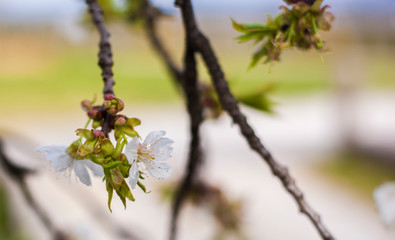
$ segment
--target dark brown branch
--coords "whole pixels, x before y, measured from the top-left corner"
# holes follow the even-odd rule
[[[157,30],[157,25],[160,17],[165,15],[161,11],[152,5],[149,0],[143,0],[143,3],[141,5],[141,15],[145,21],[145,30],[150,43],[152,47],[163,61],[175,84],[178,91],[183,80],[183,73],[181,69],[177,65],[165,47],[163,42],[159,36]],[[204,92],[210,91],[208,90],[211,89],[211,85],[203,81],[198,80],[199,90],[202,96],[204,96]],[[205,105],[203,102],[203,106]],[[210,108],[209,106],[206,107]],[[201,100],[204,101],[204,99]]]
[[[200,137],[199,132],[200,126],[203,120],[202,112],[204,111],[201,103],[199,90],[198,86],[196,66],[196,61],[194,51],[188,44],[185,55],[185,77],[182,85],[187,102],[187,106],[190,119],[191,142],[190,143],[189,156],[186,174],[177,191],[172,211],[171,220],[171,224],[170,239],[172,240],[176,238],[176,231],[178,215],[187,194],[198,175],[199,166],[202,162],[202,155],[200,143]]]
[[[37,173],[33,170],[24,168],[16,165],[5,155],[4,150],[3,142],[0,138],[0,163],[3,167],[4,171],[18,184],[24,198],[26,202],[35,213],[42,222],[47,229],[52,235],[52,238],[56,240],[65,240],[69,238],[65,233],[55,227],[45,212],[38,204],[33,197],[26,183],[26,179],[29,175]]]
[[[104,84],[103,93],[104,95],[109,94],[114,94],[113,86],[115,83],[112,70],[113,62],[112,55],[111,44],[109,40],[110,34],[104,22],[103,17],[103,11],[99,4],[98,4],[97,0],[86,0],[92,20],[98,31],[100,35],[99,50],[98,56],[100,61],[98,63],[102,71],[102,76]],[[104,120],[102,124],[102,130],[108,138],[108,135],[111,130],[110,123],[113,117],[105,111],[104,114]]]
[[[238,125],[243,135],[252,149],[258,153],[269,166],[273,174],[279,178],[285,188],[292,196],[295,200],[301,212],[307,216],[312,222],[323,239],[328,240],[335,239],[323,224],[319,216],[305,200],[302,192],[297,186],[294,179],[290,175],[287,168],[277,162],[266,148],[262,144],[252,128],[248,123],[246,118],[240,111],[237,101],[231,93],[221,67],[207,38],[199,30],[196,23],[193,10],[192,5],[190,0],[177,0],[176,4],[181,8],[184,25],[187,34],[188,44],[201,54],[209,72],[223,108],[225,109],[232,118],[234,123]]]
[[[99,59],[98,63],[102,70],[102,75],[104,83],[103,94],[114,94],[113,87],[115,83],[113,76],[112,66],[113,66],[112,54],[111,45],[109,40],[110,34],[105,25],[103,18],[103,11],[102,9],[96,0],[86,0],[92,20],[92,21],[96,27],[100,34],[99,51],[98,55]]]

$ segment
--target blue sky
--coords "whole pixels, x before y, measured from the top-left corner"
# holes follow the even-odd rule
[[[0,0],[0,23],[27,24],[43,24],[41,23],[68,21],[79,18],[85,9],[85,5],[83,0]],[[260,14],[273,13],[277,12],[278,6],[284,3],[280,0],[194,0],[193,2],[199,15],[219,13],[230,15],[238,13],[241,14]],[[325,3],[332,5],[332,11],[338,15],[348,12],[367,14],[372,14],[395,15],[395,0],[326,0]],[[170,11],[174,11],[173,0],[153,0],[154,3]]]

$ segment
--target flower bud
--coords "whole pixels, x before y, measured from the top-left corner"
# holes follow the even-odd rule
[[[111,109],[107,109],[107,111],[110,115],[114,116],[118,113],[117,109],[113,108],[109,108]]]
[[[84,111],[88,111],[88,110],[92,109],[92,105],[91,101],[84,99],[86,100],[81,101],[81,106]]]
[[[96,129],[97,128],[101,126],[102,122],[103,121],[97,120],[93,120],[92,124],[92,128]]]
[[[118,103],[117,108],[118,112],[122,111],[124,108],[124,102],[120,99],[118,99]]]
[[[102,119],[103,116],[101,111],[100,111],[96,109],[92,109],[88,111],[88,115],[89,117],[90,118],[94,120],[98,120]]]
[[[93,136],[96,138],[104,137],[102,138],[106,137],[105,133],[103,131],[99,130],[94,130],[93,132]]]
[[[103,103],[104,108],[106,108],[107,109],[111,107],[111,101],[109,100],[105,100]]]
[[[116,126],[121,126],[125,125],[127,120],[123,117],[117,117],[115,121],[115,126],[118,127]]]
[[[116,97],[112,94],[106,94],[104,97],[105,100],[110,100],[115,98]]]

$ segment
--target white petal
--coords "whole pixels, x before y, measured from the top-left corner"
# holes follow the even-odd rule
[[[166,138],[162,138],[158,140],[158,141],[151,145],[152,152],[154,155],[156,161],[164,161],[171,157],[171,152],[172,154],[173,149],[170,145],[174,143],[175,142],[170,139]]]
[[[95,176],[99,177],[103,177],[104,176],[104,172],[102,167],[99,165],[89,160],[81,160],[79,161],[83,161],[86,167],[87,167],[91,170],[94,175]]]
[[[53,169],[60,172],[63,171],[64,171],[68,168],[69,168],[73,160],[67,153],[65,153],[56,158],[50,159],[48,159],[49,155],[47,157],[48,160],[51,160]]]
[[[67,169],[71,164],[73,160],[66,152],[67,147],[65,146],[43,146],[35,149],[39,152],[43,152],[47,153],[45,157],[47,160],[51,161],[52,167],[57,171],[63,171]]]
[[[170,166],[166,163],[162,162],[151,161],[148,163],[149,162],[144,162],[144,164],[146,167],[146,169],[150,175],[156,178],[161,179],[165,179],[171,176],[172,170]]]
[[[139,145],[139,138],[137,137],[135,137],[126,145],[125,150],[125,154],[127,158],[130,163],[134,162],[137,158],[138,154],[137,153]]]
[[[85,167],[84,160],[74,160],[73,163],[73,168],[77,177],[78,177],[81,182],[88,186],[92,185],[91,184],[91,182],[89,174],[86,168]]]
[[[139,179],[139,173],[138,166],[136,162],[137,161],[133,162],[129,172],[129,182],[133,190],[135,188],[137,183]]]
[[[380,216],[386,225],[389,226],[395,223],[395,182],[389,182],[380,186],[374,190],[373,196]]]
[[[144,147],[145,146],[152,144],[159,139],[165,135],[166,133],[166,132],[162,130],[160,131],[153,131],[148,134],[143,143]]]
[[[67,147],[65,146],[58,146],[52,145],[50,146],[42,146],[35,149],[35,151],[40,152],[48,152],[46,153],[53,152],[62,152],[66,151]]]

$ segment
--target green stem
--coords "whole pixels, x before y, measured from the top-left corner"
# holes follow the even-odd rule
[[[90,117],[87,122],[88,123],[86,123],[84,128],[85,128],[86,130],[89,125],[92,119]]]
[[[313,16],[311,16],[311,20],[313,29],[313,34],[316,34],[317,32],[317,28],[315,22],[315,17]]]

